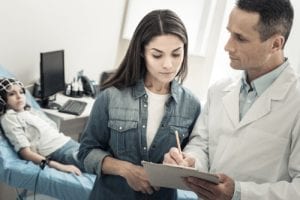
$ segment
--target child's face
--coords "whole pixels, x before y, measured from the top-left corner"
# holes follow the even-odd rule
[[[24,111],[24,108],[26,104],[26,97],[24,93],[22,88],[18,85],[13,85],[8,89],[7,94],[7,107],[8,109],[12,109],[16,111],[17,112]]]

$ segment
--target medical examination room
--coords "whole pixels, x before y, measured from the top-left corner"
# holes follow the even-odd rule
[[[177,200],[300,200],[300,37],[300,2],[296,0],[93,0],[0,0],[0,184],[0,200]]]

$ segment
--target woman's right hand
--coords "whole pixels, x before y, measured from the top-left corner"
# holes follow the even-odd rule
[[[187,167],[195,167],[195,159],[189,155],[184,153],[185,152],[180,153],[178,149],[174,147],[172,147],[169,151],[169,152],[164,155],[164,159],[163,162],[164,164],[168,164],[179,165]]]

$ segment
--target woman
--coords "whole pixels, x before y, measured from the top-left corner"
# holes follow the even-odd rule
[[[200,112],[200,103],[191,93],[180,85],[187,74],[187,58],[188,40],[186,30],[183,23],[175,13],[169,10],[156,10],[147,14],[140,22],[136,29],[124,59],[114,74],[105,82],[92,110],[88,123],[82,138],[79,154],[79,158],[84,164],[87,171],[98,175],[89,199],[177,199],[176,190],[165,188],[155,188],[150,185],[148,178],[141,164],[142,160],[158,163],[162,162],[164,154],[172,147],[176,145],[175,131],[179,131],[182,148],[186,143],[190,133]]]
[[[0,81],[0,108],[1,124],[4,132],[17,153],[25,160],[29,160],[37,164],[39,164],[42,169],[47,165],[58,170],[79,175],[81,175],[81,170],[83,167],[77,159],[77,155],[79,147],[79,143],[66,136],[59,131],[55,123],[45,116],[40,111],[30,108],[26,103],[26,98],[24,85],[20,81],[9,78],[2,78]]]

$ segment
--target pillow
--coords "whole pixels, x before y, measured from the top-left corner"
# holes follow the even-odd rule
[[[36,109],[41,109],[39,105],[29,91],[26,88],[26,95],[27,103],[32,107]],[[16,78],[13,74],[0,65],[0,77],[12,78]]]

